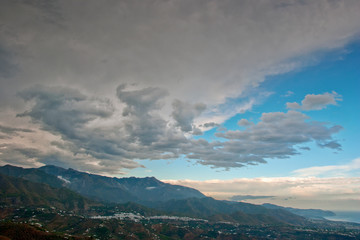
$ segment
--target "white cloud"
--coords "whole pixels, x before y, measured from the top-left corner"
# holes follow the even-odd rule
[[[360,158],[356,158],[348,164],[340,165],[316,166],[307,168],[299,169],[292,172],[297,176],[301,177],[330,176],[351,176],[351,175],[355,176],[360,174]]]
[[[294,92],[291,91],[287,91],[285,95],[282,96],[285,97],[289,97],[295,94],[294,93]]]
[[[327,93],[315,95],[316,94],[309,94],[305,96],[304,100],[302,100],[301,105],[295,102],[289,103],[291,102],[286,103],[287,108],[291,109],[312,110],[320,110],[327,107],[329,105],[337,105],[337,101],[342,101],[342,96],[333,91],[332,93]]]
[[[238,121],[238,125],[241,126],[249,126],[253,124],[253,123],[249,121],[246,119],[241,119]]]

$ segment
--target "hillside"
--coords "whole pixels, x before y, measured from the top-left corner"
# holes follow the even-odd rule
[[[261,205],[269,209],[280,209],[285,210],[297,215],[312,219],[324,219],[324,217],[333,216],[335,216],[335,213],[331,211],[327,211],[319,209],[301,209],[288,207],[284,207],[272,204],[266,203]]]
[[[0,223],[0,240],[12,240],[10,239],[17,240],[24,239],[29,240],[33,239],[40,240],[63,240],[68,239],[72,240],[91,239],[87,237],[70,236],[72,237],[66,236],[65,236],[53,233],[49,233],[44,230],[45,229],[40,229],[33,226],[31,226],[27,224],[23,224],[7,222],[8,223]]]
[[[0,172],[9,176],[19,177],[33,182],[44,183],[57,188],[62,187],[66,187],[85,196],[95,200],[117,203],[135,202],[140,203],[144,201],[166,201],[174,199],[199,198],[205,197],[202,193],[197,190],[187,187],[165,183],[160,181],[153,177],[137,178],[133,177],[125,178],[119,178],[102,176],[83,172],[72,169],[66,169],[55,166],[46,166],[38,168],[30,168],[28,169],[7,165],[0,168]]]
[[[201,198],[206,196],[196,190],[191,188],[164,183],[153,177],[137,178],[133,177],[127,178],[114,178],[77,171],[73,169],[65,169],[54,166],[45,166],[38,169],[51,175],[56,176],[64,180],[64,184],[69,188],[86,196],[100,200],[118,203],[124,203],[129,201],[141,203],[144,199],[147,201],[166,201],[172,199],[183,199],[193,197]]]
[[[188,216],[208,219],[213,220],[230,221],[245,224],[286,224],[303,225],[308,223],[306,219],[302,217],[281,209],[270,209],[257,205],[247,203],[224,201],[216,200],[212,198],[205,198],[201,199],[195,198],[179,200],[172,200],[162,203],[152,202],[142,203],[146,206],[174,214],[179,214],[184,216]]]
[[[64,186],[64,182],[57,177],[53,175],[48,174],[45,172],[35,168],[24,168],[10,165],[6,165],[1,167],[0,168],[0,173],[9,176],[16,177],[28,180],[32,182],[40,183],[44,183],[53,187],[58,188],[62,187]]]
[[[39,183],[34,183],[23,179],[7,176],[0,173],[0,203],[9,206],[13,205],[16,206],[45,206],[49,207],[53,206],[59,209],[75,211],[76,212],[82,212],[86,210],[91,206],[97,206],[100,204],[88,199],[68,189],[64,188],[54,188],[48,185]]]

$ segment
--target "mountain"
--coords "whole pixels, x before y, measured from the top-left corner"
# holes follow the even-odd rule
[[[164,214],[195,217],[207,219],[211,221],[227,221],[250,225],[270,224],[274,225],[287,224],[302,225],[306,223],[305,219],[281,209],[268,209],[261,206],[250,204],[216,200],[211,198],[194,198],[175,200],[171,200],[164,202],[156,202],[148,201],[146,207],[133,203],[106,205],[85,198],[77,193],[65,188],[54,188],[45,184],[31,182],[23,179],[0,174],[0,204],[17,207],[21,206],[42,207],[54,207],[58,209],[80,213],[90,214],[90,212],[102,215],[111,215],[117,212],[135,212],[145,216]]]
[[[54,166],[45,166],[38,169],[52,175],[56,176],[64,181],[66,187],[89,197],[109,202],[122,203],[130,201],[139,203],[145,200],[148,201],[165,201],[173,199],[184,199],[192,197],[201,198],[205,196],[197,190],[182,186],[168,184],[160,181],[153,177],[137,178],[133,177],[125,178],[108,177],[77,171],[73,169],[65,169]]]
[[[9,206],[20,206],[55,207],[59,209],[78,212],[86,210],[91,206],[97,206],[101,204],[85,198],[79,194],[65,188],[54,188],[48,185],[44,184],[31,182],[23,179],[0,174],[0,203]]]
[[[0,167],[0,173],[11,176],[20,177],[34,182],[45,183],[55,187],[66,187],[72,190],[92,199],[116,203],[135,202],[140,203],[146,201],[166,201],[174,199],[199,198],[204,198],[205,196],[197,190],[183,186],[167,184],[160,181],[153,177],[139,178],[132,177],[128,178],[123,178],[107,177],[78,171],[70,168],[66,169],[59,167],[50,165],[38,168],[25,169],[9,165]]]
[[[38,205],[47,204],[63,204],[65,198],[76,202],[78,194],[74,193],[67,195],[68,189],[65,193],[59,194],[63,189],[56,189],[40,183],[32,183],[23,179],[0,175],[0,201],[4,202],[0,206],[0,239],[60,239],[153,239],[175,239],[201,240],[210,239],[226,240],[235,239],[347,239],[360,239],[359,226],[340,222],[328,223],[324,221],[310,222],[311,225],[298,227],[298,225],[292,226],[273,216],[273,210],[264,211],[264,207],[248,204],[241,204],[224,201],[217,201],[213,199],[191,199],[186,201],[188,204],[187,208],[196,209],[196,203],[204,206],[200,213],[206,215],[210,221],[196,220],[192,221],[182,220],[178,217],[169,218],[166,216],[142,221],[129,217],[125,219],[111,218],[124,212],[134,216],[159,216],[159,212],[131,203],[120,205],[114,204],[95,206],[82,214],[78,210],[75,215],[72,211],[65,211],[55,208],[45,208]],[[253,211],[257,214],[249,214],[239,211],[228,214],[217,214],[208,216],[214,212],[221,211],[220,207],[224,207],[225,211],[231,212],[241,208],[245,211]],[[21,196],[17,206],[12,205],[7,202],[9,196],[12,197]],[[289,216],[287,212],[281,209],[276,211]],[[182,202],[185,200],[171,200],[172,203]],[[201,212],[205,209],[209,209],[209,213]],[[65,210],[69,210],[69,206],[64,205]],[[178,211],[179,207],[175,204],[175,210]],[[88,217],[95,215],[87,212],[95,213],[96,217]]]
[[[49,183],[53,187],[66,187],[84,196],[92,199],[115,203],[119,203],[134,202],[156,210],[172,215],[187,216],[217,221],[218,220],[237,222],[244,224],[275,224],[285,223],[297,225],[301,225],[306,223],[306,219],[298,215],[292,213],[286,209],[277,208],[273,208],[241,202],[221,201],[206,197],[198,191],[194,189],[186,187],[164,183],[153,177],[141,178],[129,177],[131,178],[112,178],[83,172],[72,169],[66,169],[55,166],[46,166],[35,169],[27,169],[15,167],[8,165],[0,168],[0,171],[9,175],[22,177],[36,182]],[[30,192],[27,201],[31,202],[36,202]],[[144,212],[149,212],[149,209],[145,209]],[[140,209],[143,206],[135,206]]]
[[[160,202],[148,202],[143,204],[149,207],[162,211],[168,212],[172,214],[202,218],[218,221],[228,221],[237,222],[243,224],[278,224],[283,223],[298,225],[302,225],[307,223],[306,219],[282,209],[269,209],[262,206],[247,203],[216,200],[212,198],[209,197],[205,198],[194,198],[178,200],[170,200],[166,202],[158,203]]]
[[[182,199],[194,197],[201,198],[206,196],[194,189],[182,186],[168,184],[160,181],[153,177],[137,178],[133,177],[127,178],[113,178],[77,171],[73,169],[65,169],[54,166],[45,166],[38,169],[40,170],[63,179],[67,187],[86,196],[109,202],[121,203],[131,201],[135,202],[150,201],[166,201],[172,199]]]
[[[55,176],[45,173],[45,172],[35,168],[25,168],[9,165],[4,165],[6,166],[0,167],[0,173],[8,176],[17,177],[28,180],[32,182],[40,183],[44,183],[56,188],[59,188],[64,186],[64,182]]]
[[[173,199],[200,198],[204,198],[206,196],[197,190],[191,188],[178,185],[174,185],[165,183],[160,181],[153,177],[141,178],[129,177],[131,178],[122,178],[117,180],[121,185],[128,189],[142,201],[144,200],[151,201],[167,201]]]
[[[278,225],[282,225],[285,223],[273,217],[263,214],[246,214],[240,211],[230,214],[216,214],[209,217],[208,219],[212,221],[219,222],[230,222],[239,223],[245,225],[261,225],[265,224]]]
[[[127,189],[119,183],[117,182],[115,178],[106,177],[87,173],[74,170],[75,169],[66,169],[54,166],[45,166],[38,169],[48,174],[55,176],[63,181],[64,186],[83,195],[93,199],[109,202],[113,202],[120,203],[131,201],[136,201],[138,198],[134,195]]]
[[[300,209],[288,207],[284,207],[268,203],[263,204],[261,205],[269,209],[282,209],[290,212],[297,215],[312,219],[324,219],[324,217],[335,216],[335,213],[331,211],[329,211],[318,209]]]

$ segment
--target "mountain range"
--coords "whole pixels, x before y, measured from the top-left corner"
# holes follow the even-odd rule
[[[44,183],[56,188],[62,187],[66,187],[87,197],[101,201],[117,203],[134,202],[140,203],[146,201],[167,201],[173,199],[200,198],[206,197],[202,193],[194,189],[182,186],[168,184],[160,181],[153,177],[139,178],[132,177],[126,178],[107,177],[83,172],[72,169],[65,169],[57,166],[49,165],[38,168],[24,168],[8,165],[0,167],[0,173],[11,176],[23,178],[27,180],[40,183]]]
[[[225,221],[251,225],[268,224],[280,224],[303,225],[309,224],[301,209],[289,209],[274,205],[256,205],[242,202],[222,201],[207,197],[197,190],[187,187],[164,183],[153,177],[139,178],[132,177],[126,178],[107,177],[83,172],[72,169],[66,169],[55,166],[46,166],[38,168],[24,168],[7,165],[0,168],[1,202],[6,204],[29,205],[40,204],[51,206],[55,205],[66,210],[86,210],[90,206],[109,206],[113,204],[123,204],[116,207],[125,210],[133,209],[136,213],[140,211],[143,215],[165,213],[169,215],[183,216],[207,219],[211,221]],[[308,210],[307,215],[312,213],[325,214],[321,210]]]

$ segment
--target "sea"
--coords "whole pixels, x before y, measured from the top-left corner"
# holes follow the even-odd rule
[[[326,219],[334,221],[342,221],[358,223],[360,224],[360,211],[332,211],[336,214],[335,216],[325,217]]]

